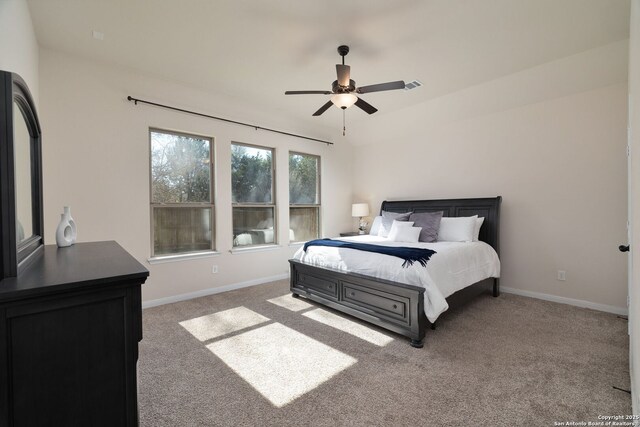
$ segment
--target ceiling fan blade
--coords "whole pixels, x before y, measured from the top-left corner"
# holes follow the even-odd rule
[[[317,94],[330,95],[333,93],[330,91],[324,91],[318,90],[316,91],[312,90],[310,91],[287,91],[286,90],[285,95],[292,95],[311,94]]]
[[[349,87],[350,79],[350,66],[342,64],[336,64],[337,76],[337,80],[339,85],[347,87],[348,85]]]
[[[355,103],[355,105],[363,110],[369,114],[372,114],[378,111],[376,108],[371,105],[360,98],[358,98],[358,99]]]
[[[405,85],[404,81],[400,80],[402,81],[397,81],[385,83],[371,85],[360,87],[355,91],[358,93],[367,93],[392,90],[404,89]]]
[[[325,104],[312,115],[314,116],[319,116],[322,114],[333,105],[332,101],[329,101]]]

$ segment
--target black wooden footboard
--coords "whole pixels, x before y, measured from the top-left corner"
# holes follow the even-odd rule
[[[424,311],[424,288],[380,279],[376,279],[363,275],[307,265],[295,260],[289,260],[291,270],[290,289],[294,296],[301,295],[335,309],[410,338],[412,347],[422,347],[427,321]]]

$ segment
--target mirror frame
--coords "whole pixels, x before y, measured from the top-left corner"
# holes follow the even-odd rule
[[[44,243],[42,174],[41,130],[34,102],[28,87],[23,79],[15,73],[0,71],[0,230],[1,278],[16,277],[43,249]],[[13,121],[16,114],[25,120],[30,135],[31,167],[31,188],[33,231],[33,235],[17,244],[16,221],[15,166],[14,133]]]

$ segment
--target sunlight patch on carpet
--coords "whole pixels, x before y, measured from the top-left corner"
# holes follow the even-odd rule
[[[325,310],[321,309],[317,309],[301,314],[304,316],[324,324],[357,337],[368,342],[382,347],[393,341],[393,338],[359,323],[350,320]]]
[[[303,310],[314,306],[298,298],[294,298],[291,294],[287,294],[280,297],[274,298],[267,300],[268,302],[295,312]]]
[[[245,307],[239,307],[219,312],[188,320],[178,323],[183,327],[200,341],[205,341],[247,328],[253,326],[270,321],[270,319],[259,314]]]
[[[276,407],[282,407],[327,381],[340,372],[357,362],[356,359],[279,323],[274,323],[210,344],[206,347]]]

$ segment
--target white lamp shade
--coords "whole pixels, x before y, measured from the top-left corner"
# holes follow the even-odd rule
[[[338,107],[343,109],[348,108],[354,104],[358,99],[355,95],[348,93],[344,93],[342,94],[336,94],[331,97],[331,102]]]
[[[352,204],[352,217],[365,217],[369,215],[369,207],[367,203],[358,203],[356,204]]]

